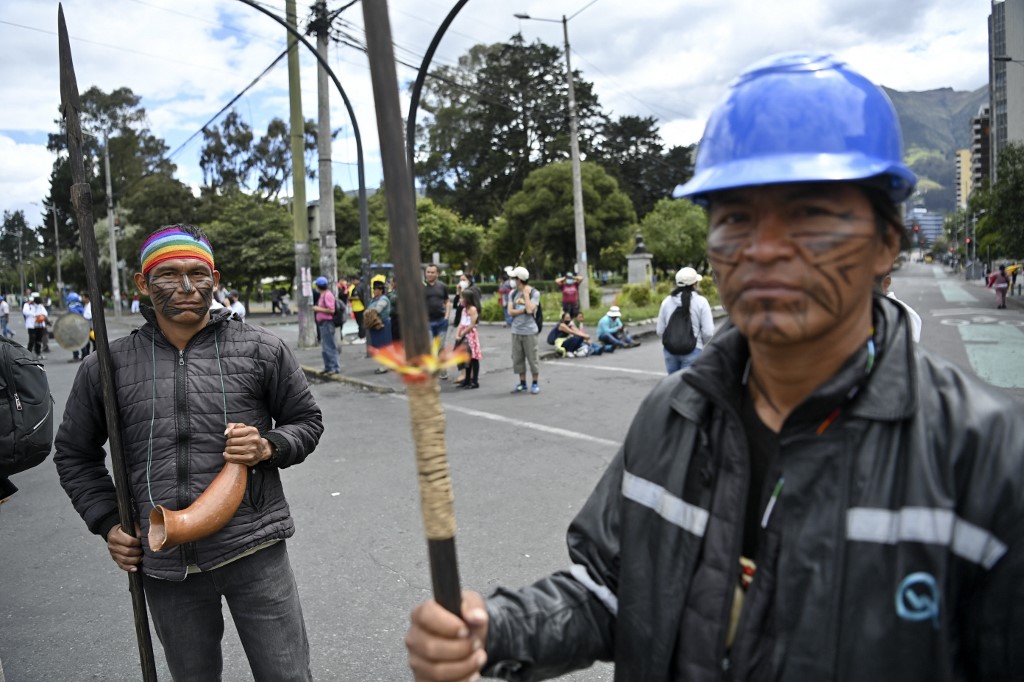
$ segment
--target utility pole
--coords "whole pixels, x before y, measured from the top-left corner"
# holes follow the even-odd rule
[[[302,112],[299,72],[298,42],[288,33],[288,61],[290,108],[290,135],[292,159],[293,201],[292,211],[297,291],[296,296],[298,311],[298,344],[300,348],[310,348],[316,345],[312,314],[311,263],[306,205],[304,154],[304,120]],[[297,26],[295,0],[286,0],[286,20],[293,29]]]
[[[108,132],[104,129],[103,134],[105,161],[106,189],[107,216],[108,220],[109,250],[111,281],[111,288],[115,319],[119,319],[121,315],[121,294],[119,281],[117,249],[114,219],[110,165]]]
[[[328,279],[333,290],[338,280],[336,229],[333,188],[330,112],[328,75],[322,65],[318,65],[318,143],[319,165],[319,225],[320,247],[320,274]],[[315,20],[314,28],[317,38],[317,52],[327,62],[330,21],[325,0],[318,0],[314,8]]]
[[[26,287],[23,258],[23,249],[24,231],[23,222],[19,224],[18,245],[18,257],[20,284],[20,289],[19,298],[24,304],[26,292]]]
[[[570,57],[570,46],[567,26],[569,21],[564,14],[562,18],[568,89],[568,103],[570,119],[570,147],[572,171],[572,182],[575,234],[575,242],[577,258],[576,267],[576,274],[582,278],[579,284],[579,303],[582,310],[590,309],[589,286],[589,271],[587,254],[582,192],[580,157],[578,136],[576,100],[574,94],[574,80]]]
[[[56,271],[59,307],[63,307],[64,297],[61,263],[59,236],[56,211],[56,207],[55,205],[51,207],[53,221],[55,244]]]

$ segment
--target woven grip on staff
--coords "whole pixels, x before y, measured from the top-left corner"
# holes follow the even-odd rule
[[[421,502],[421,509],[427,538],[431,540],[447,540],[455,536],[454,498],[448,464],[445,437],[445,419],[440,399],[440,391],[436,378],[427,381],[411,383],[407,386],[416,456]]]

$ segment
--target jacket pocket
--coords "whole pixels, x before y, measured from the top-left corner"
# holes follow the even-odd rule
[[[246,494],[248,501],[250,507],[257,511],[261,511],[263,506],[264,498],[264,483],[265,475],[261,467],[255,466],[250,469]]]

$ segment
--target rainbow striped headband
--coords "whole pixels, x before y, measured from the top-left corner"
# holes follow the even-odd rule
[[[211,245],[205,240],[200,240],[174,226],[160,231],[149,237],[143,245],[141,251],[142,275],[146,274],[158,264],[167,260],[181,258],[188,258],[197,259],[207,263],[213,271],[214,261]]]

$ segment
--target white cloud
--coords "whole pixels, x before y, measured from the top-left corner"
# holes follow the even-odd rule
[[[514,19],[516,11],[556,20],[585,8],[569,22],[574,67],[593,83],[604,107],[615,115],[657,116],[669,144],[691,144],[699,139],[708,112],[740,69],[773,52],[797,49],[832,50],[874,80],[903,91],[947,87],[975,89],[987,81],[987,3],[956,0],[830,0],[791,0],[783,5],[752,0],[664,0],[655,2],[564,0],[474,0],[465,6],[440,44],[433,64],[453,64],[472,44],[504,41],[516,32],[562,47],[562,24]],[[94,84],[108,91],[125,85],[143,98],[152,132],[175,149],[282,52],[287,34],[277,23],[235,0],[65,0],[64,7],[81,91]],[[55,131],[59,95],[55,0],[4,0],[0,8],[0,31],[0,137],[0,209],[14,208],[46,197],[52,156],[39,145],[13,143]],[[332,46],[330,61],[354,106],[363,140],[367,185],[376,186],[381,176],[371,88],[365,54],[351,48]],[[452,0],[390,0],[393,34],[399,59],[418,64],[434,32],[452,6]],[[275,115],[287,119],[287,71],[284,61],[235,105],[258,135]],[[344,129],[335,143],[335,181],[355,189],[355,148],[349,116],[332,86],[332,127]],[[304,116],[316,117],[315,61],[301,49]],[[198,140],[175,157],[179,178],[192,185],[201,182]],[[337,26],[362,43],[362,15],[358,3],[343,14]],[[414,70],[400,65],[397,75],[404,84],[415,78]],[[283,16],[284,0],[270,0],[267,4]],[[300,17],[308,13],[308,2],[297,2]],[[307,194],[317,196],[314,182]]]

